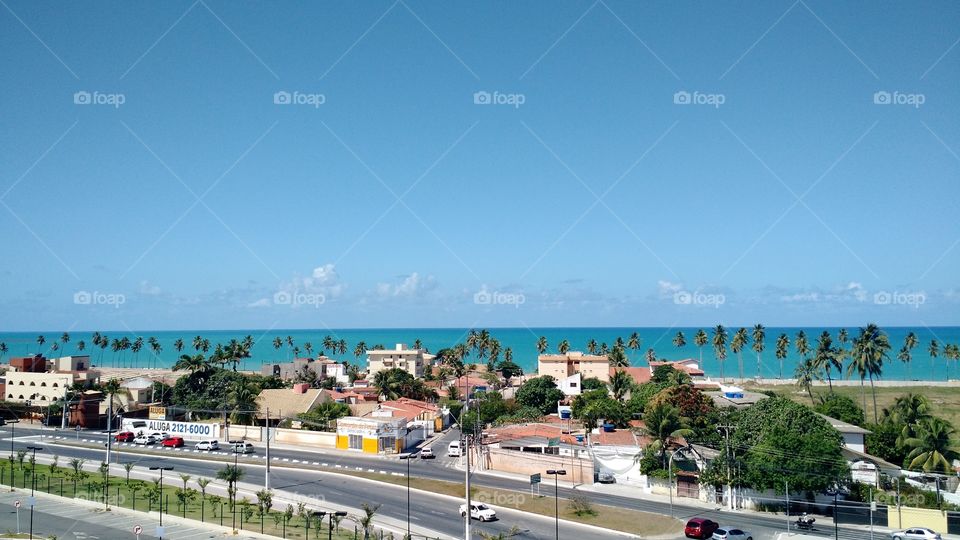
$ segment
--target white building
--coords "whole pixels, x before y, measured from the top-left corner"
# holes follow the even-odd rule
[[[372,350],[367,350],[368,379],[372,379],[378,372],[395,368],[401,369],[418,378],[423,376],[425,366],[429,366],[435,356],[428,353],[423,349],[409,349],[403,344],[396,344],[394,349]]]

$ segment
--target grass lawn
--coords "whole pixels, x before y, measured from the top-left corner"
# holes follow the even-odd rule
[[[878,413],[887,407],[891,406],[896,398],[911,392],[923,395],[930,400],[934,414],[947,420],[960,429],[960,389],[947,387],[876,387]],[[810,399],[804,390],[795,386],[768,386],[745,383],[744,388],[752,390],[769,390],[783,394],[800,403],[810,404]],[[862,406],[861,390],[859,386],[834,387],[834,392],[850,397]],[[873,421],[873,403],[869,383],[865,385],[867,405],[865,412],[868,423]],[[821,386],[812,387],[813,396],[829,393],[829,388]]]
[[[127,483],[125,477],[109,476],[106,491],[103,477],[100,473],[87,471],[87,475],[74,481],[72,468],[61,465],[52,474],[48,465],[36,464],[36,491],[103,503],[106,492],[107,506],[116,506],[145,512],[158,510],[162,501],[165,514],[223,525],[229,527],[233,524],[234,515],[226,498],[208,495],[202,498],[198,490],[189,497],[184,507],[177,496],[182,493],[182,488],[167,484],[160,490],[153,481],[131,480]],[[242,496],[237,499],[235,516],[236,528],[291,539],[308,539],[306,521],[296,507],[276,508],[262,516],[257,511],[257,499],[249,500]],[[12,463],[14,488],[29,489],[33,480],[30,473],[31,466],[26,461],[22,469],[18,463]],[[349,540],[354,538],[354,523],[345,518],[333,535],[337,540]],[[11,477],[11,462],[3,459],[0,463],[0,489],[10,489]],[[317,523],[314,517],[309,524],[309,538],[317,538]],[[321,535],[325,539],[328,533],[326,525],[329,521],[325,519]],[[196,481],[192,479],[187,482],[188,488],[197,489]]]

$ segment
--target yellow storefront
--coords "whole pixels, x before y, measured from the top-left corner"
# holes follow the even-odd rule
[[[406,420],[391,418],[373,418],[345,417],[337,420],[337,435],[336,448],[343,450],[350,450],[373,454],[388,454],[399,453],[403,451],[406,432]]]

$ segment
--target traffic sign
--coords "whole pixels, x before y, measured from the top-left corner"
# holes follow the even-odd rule
[[[15,508],[19,509],[21,506],[21,502],[18,498],[14,503]]]
[[[141,525],[138,524],[134,526],[133,531],[135,535],[139,536],[143,531],[143,529]]]
[[[541,475],[540,473],[537,473],[530,475],[530,483],[531,485],[540,483],[541,481]]]

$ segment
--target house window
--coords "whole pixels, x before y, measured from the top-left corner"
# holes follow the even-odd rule
[[[32,386],[36,386],[36,385],[35,381],[31,381],[29,385],[29,386],[34,387]]]
[[[348,435],[348,448],[356,450],[362,450],[363,444],[363,440],[362,435]]]
[[[11,399],[15,398],[14,397],[12,393],[10,394],[8,394],[8,398]]]
[[[22,381],[19,381],[19,385],[21,386],[25,385],[24,381],[20,380]]]
[[[45,387],[47,386],[46,382],[41,382],[41,387]]]
[[[52,386],[54,388],[58,388],[58,383],[54,382]]]
[[[396,446],[396,437],[384,437],[379,439],[380,446],[378,450],[381,452],[395,452]]]

